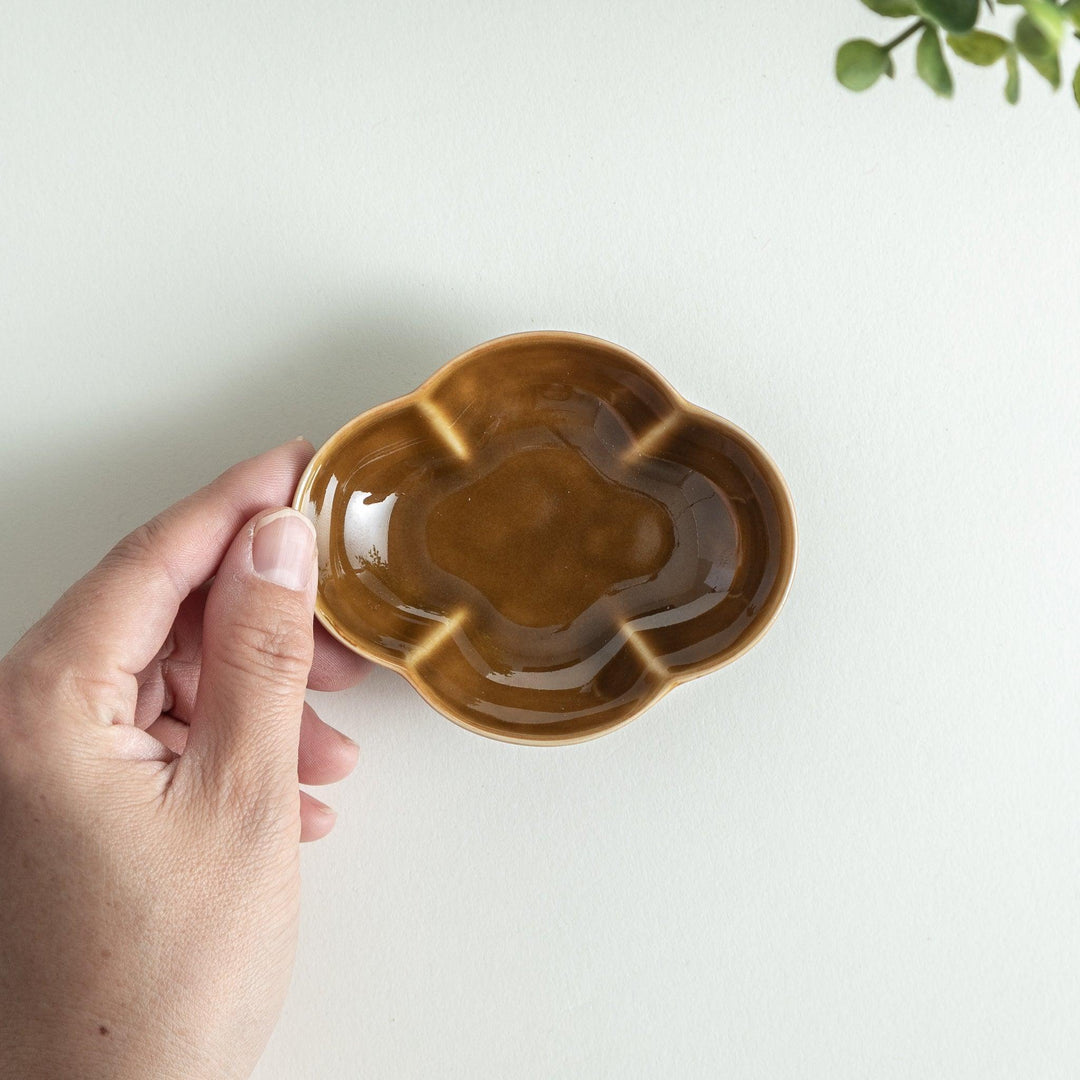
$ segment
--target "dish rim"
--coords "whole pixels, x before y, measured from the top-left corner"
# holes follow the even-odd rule
[[[535,746],[566,746],[590,741],[627,725],[678,686],[710,674],[734,662],[760,642],[776,620],[787,599],[795,573],[799,545],[798,524],[790,487],[772,457],[757,440],[733,422],[684,398],[655,367],[629,349],[597,336],[572,331],[534,330],[501,335],[474,346],[440,366],[414,390],[371,407],[336,430],[318,447],[299,479],[291,506],[302,514],[312,478],[325,463],[335,446],[348,439],[352,432],[391,412],[416,403],[455,370],[482,353],[514,342],[525,344],[541,340],[610,349],[651,377],[668,394],[677,410],[716,426],[751,450],[763,467],[763,475],[775,497],[782,533],[790,533],[790,543],[782,550],[777,579],[783,584],[770,598],[771,610],[761,618],[733,652],[685,675],[671,673],[659,687],[643,697],[624,717],[580,734],[537,738],[488,729],[455,712],[451,702],[437,700],[426,684],[407,663],[378,655],[339,631],[324,602],[321,588],[316,593],[315,616],[328,633],[352,652],[404,676],[425,702],[446,718],[473,733],[512,744]]]

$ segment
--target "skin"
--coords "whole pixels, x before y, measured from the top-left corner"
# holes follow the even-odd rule
[[[324,837],[334,823],[334,813],[297,786],[340,781],[357,763],[356,745],[320,720],[304,699],[305,689],[332,690],[355,685],[368,666],[314,625],[314,559],[299,570],[309,583],[292,589],[257,571],[252,539],[259,520],[287,504],[313,447],[298,439],[238,465],[124,539],[0,660],[0,1076],[26,1078],[228,1078],[249,1076],[279,1016],[293,964],[299,909],[299,842]]]

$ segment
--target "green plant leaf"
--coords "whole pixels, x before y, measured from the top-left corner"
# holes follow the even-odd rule
[[[947,31],[959,34],[967,33],[973,28],[978,16],[979,0],[915,0],[920,13],[932,20]]]
[[[1046,57],[1025,57],[1036,71],[1045,78],[1055,91],[1060,87],[1061,79],[1059,59],[1056,53]]]
[[[1029,61],[1034,57],[1045,57],[1050,55],[1054,52],[1054,48],[1050,41],[1031,17],[1025,13],[1017,23],[1015,31],[1016,46]]]
[[[943,53],[937,29],[929,25],[920,37],[916,52],[916,68],[919,76],[938,96],[951,97],[953,90],[952,78]]]
[[[861,0],[864,5],[880,15],[895,18],[915,16],[917,12],[915,7],[914,0]]]
[[[1080,0],[1069,0],[1060,9],[1063,16],[1071,20],[1075,28],[1080,29]]]
[[[1050,44],[1051,51],[1056,51],[1061,42],[1065,27],[1065,21],[1061,11],[1056,5],[1045,0],[1025,0],[1024,7],[1031,20],[1038,28]]]
[[[1057,53],[1050,45],[1045,36],[1028,15],[1024,15],[1016,26],[1016,46],[1020,53],[1042,77],[1046,79],[1055,90],[1061,85],[1060,66]]]
[[[1014,48],[1010,48],[1006,55],[1007,79],[1005,90],[1005,98],[1009,104],[1014,105],[1018,102],[1020,92],[1018,55]]]
[[[1078,105],[1080,105],[1080,67],[1079,65],[1074,76],[1072,85],[1075,99]]]
[[[995,34],[976,30],[964,35],[948,34],[947,42],[954,53],[963,60],[981,66],[990,66],[1002,58],[1009,48],[1009,41]]]
[[[889,67],[890,58],[888,52],[878,44],[865,39],[855,39],[845,43],[839,48],[836,58],[836,77],[843,86],[854,91],[862,91],[872,86]]]

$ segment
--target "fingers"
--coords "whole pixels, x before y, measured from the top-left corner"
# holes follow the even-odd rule
[[[304,784],[320,785],[338,782],[351,773],[357,762],[359,751],[356,743],[320,719],[310,705],[305,705],[301,724],[297,772],[299,781]]]
[[[121,541],[87,576],[73,586],[42,621],[40,638],[78,669],[100,679],[102,672],[135,675],[149,665],[167,637],[182,600],[213,575],[243,522],[265,507],[289,504],[302,471],[313,451],[305,441],[293,441],[234,466],[207,486],[168,509]]]
[[[346,778],[355,768],[359,753],[356,743],[321,719],[310,705],[305,704],[300,727],[297,775],[298,783],[306,785],[320,785],[336,783]],[[145,730],[178,757],[184,753],[190,726],[172,716],[163,715],[148,726]]]
[[[329,833],[336,821],[336,814],[331,808],[306,792],[300,791],[300,842],[308,842],[320,839]]]
[[[145,729],[147,734],[151,735],[161,743],[174,755],[178,757],[183,754],[186,746],[189,728],[187,724],[167,715],[162,715]]]
[[[321,691],[337,691],[356,686],[371,668],[371,662],[351,651],[335,638],[320,624],[316,622],[314,631],[315,645],[315,655],[308,683],[310,689]]]
[[[165,711],[187,723],[192,716],[201,667],[203,613],[208,587],[204,586],[189,595],[181,605],[169,636],[167,648],[161,650],[151,665],[138,674],[138,697],[135,712],[135,725],[145,727]],[[314,626],[314,658],[308,680],[309,689],[321,691],[340,691],[354,686],[370,671],[371,663],[345,647],[316,622]]]
[[[316,582],[315,531],[309,519],[291,509],[263,512],[241,529],[229,549],[208,592],[204,610],[201,671],[186,750],[177,770],[198,768],[204,790],[229,792],[241,785],[245,793],[245,806],[260,793],[295,799],[299,735],[306,685],[313,658],[313,616]]]

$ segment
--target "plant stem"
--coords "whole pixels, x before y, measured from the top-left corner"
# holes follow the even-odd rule
[[[891,50],[906,40],[920,29],[926,25],[924,19],[919,19],[889,42],[881,47],[887,52],[891,52]]]

